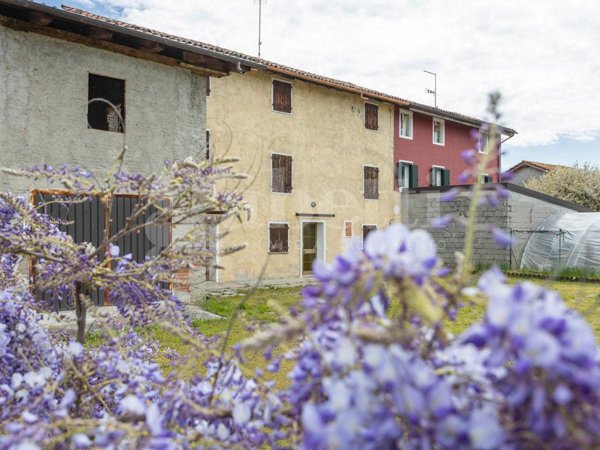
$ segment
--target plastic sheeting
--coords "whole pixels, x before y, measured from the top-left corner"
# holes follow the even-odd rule
[[[538,271],[559,269],[567,267],[575,267],[600,270],[600,213],[557,213],[547,218],[530,237],[525,247],[521,261],[521,268],[533,269]]]

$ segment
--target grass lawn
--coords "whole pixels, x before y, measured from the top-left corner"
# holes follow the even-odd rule
[[[240,309],[237,320],[233,323],[232,330],[228,343],[228,348],[250,334],[246,327],[250,322],[259,325],[275,321],[291,306],[298,302],[301,288],[290,288],[278,289],[257,289]],[[569,306],[579,311],[589,322],[596,334],[600,339],[600,284],[569,282],[544,282],[547,287],[558,291]],[[224,320],[197,321],[193,325],[206,336],[218,336],[221,340],[226,332],[231,317],[244,296],[239,296],[220,298],[210,298],[201,306],[206,310],[224,317]],[[483,307],[467,307],[460,311],[455,322],[448,322],[448,329],[456,335],[483,316]],[[169,347],[184,354],[190,350],[177,338],[161,330],[154,330],[153,335],[159,340],[163,347]],[[260,352],[245,354],[246,362],[243,369],[250,374],[256,367],[265,367],[265,362]],[[182,377],[188,377],[202,369],[192,361],[191,365],[177,368]],[[283,374],[287,370],[282,370],[273,378],[281,388],[289,382]],[[284,360],[282,364],[284,369],[291,368],[291,363]],[[283,353],[286,349],[278,349],[279,354]],[[167,366],[168,361],[158,361]],[[513,282],[522,281],[513,278]],[[535,281],[540,284],[540,280]]]

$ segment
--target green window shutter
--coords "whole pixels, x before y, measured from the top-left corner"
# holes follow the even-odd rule
[[[398,188],[401,188],[402,176],[402,170],[403,164],[400,162],[399,161],[396,165],[396,183]]]
[[[435,186],[435,168],[431,168],[429,172],[430,180],[430,186]]]
[[[448,186],[451,184],[450,181],[450,172],[448,169],[444,169],[442,172],[442,185],[444,186]]]
[[[414,188],[418,187],[418,166],[416,165],[411,165],[409,169],[410,178],[409,185],[410,188]]]

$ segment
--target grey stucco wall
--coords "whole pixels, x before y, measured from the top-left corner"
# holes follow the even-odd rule
[[[524,186],[525,181],[533,178],[537,178],[543,176],[546,172],[539,169],[536,169],[532,167],[524,167],[513,173],[513,178],[510,182],[517,185]]]
[[[87,128],[88,74],[93,73],[125,80],[126,140],[129,149],[125,164],[128,170],[146,172],[159,170],[163,161],[204,154],[206,124],[205,77],[181,68],[155,63],[36,34],[0,27],[0,167],[18,168],[44,163],[56,165],[65,162],[79,165],[102,175],[118,155],[123,145],[123,134]],[[26,193],[30,188],[45,188],[26,179],[11,177],[1,174],[0,179],[0,190]]]
[[[503,264],[518,268],[524,248],[533,231],[548,217],[558,212],[572,212],[577,209],[550,202],[518,192],[510,192],[510,199],[501,201],[497,208],[482,205],[478,208],[474,241],[474,262],[484,264]],[[440,257],[451,267],[455,264],[455,252],[464,250],[465,229],[460,220],[454,221],[447,229],[437,230],[431,227],[431,221],[437,217],[449,214],[466,221],[469,204],[468,199],[460,198],[454,201],[445,203],[440,202],[440,191],[426,191],[416,192],[404,191],[402,195],[402,221],[412,228],[423,228],[430,232],[437,244]],[[501,249],[495,243],[489,230],[491,226],[497,227],[513,234],[516,242],[511,249]]]

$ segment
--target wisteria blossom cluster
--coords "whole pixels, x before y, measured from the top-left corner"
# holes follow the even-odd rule
[[[281,403],[278,396],[244,376],[236,364],[213,356],[205,359],[206,372],[185,383],[172,375],[165,375],[155,360],[160,350],[156,345],[125,329],[119,336],[98,347],[87,349],[77,342],[56,343],[40,323],[40,317],[30,307],[33,300],[4,290],[0,294],[0,426],[3,432],[0,436],[0,448],[58,448],[143,448],[172,449],[205,447],[220,448],[235,446],[253,448],[280,438],[280,434],[267,432],[285,424],[287,419],[280,417]]]

